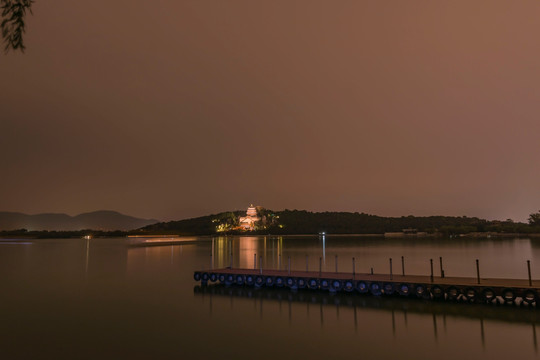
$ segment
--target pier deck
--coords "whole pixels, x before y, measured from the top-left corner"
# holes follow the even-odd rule
[[[292,277],[296,278],[301,277],[307,279],[311,278],[365,281],[373,282],[374,281],[381,282],[435,284],[451,286],[473,286],[511,288],[528,288],[540,290],[540,280],[532,280],[532,286],[529,286],[528,279],[481,278],[478,285],[477,278],[465,277],[446,277],[434,276],[432,283],[430,275],[398,275],[359,273],[354,274],[345,272],[331,272],[305,271],[291,270],[290,273],[286,270],[277,270],[263,269],[262,272],[258,269],[222,268],[223,269],[205,270],[204,272],[220,274],[232,274],[273,276]]]
[[[515,303],[535,305],[540,302],[540,280],[472,277],[446,277],[423,275],[369,274],[363,273],[329,272],[289,270],[226,268],[196,271],[193,278],[205,284],[212,282],[217,282],[227,285],[237,285],[259,287],[287,287],[294,290],[304,288],[315,290],[324,290],[332,292],[350,292],[369,293],[376,296],[385,295],[416,296],[426,299],[449,300],[462,300],[470,302],[505,303]]]

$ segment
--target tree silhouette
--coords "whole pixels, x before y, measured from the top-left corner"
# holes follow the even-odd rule
[[[529,224],[534,226],[536,225],[540,225],[540,210],[539,212],[530,214],[528,221],[529,221]]]
[[[25,48],[23,40],[23,35],[25,32],[25,21],[24,21],[27,11],[31,13],[31,6],[34,2],[34,0],[0,0],[2,12],[2,21],[0,25],[3,40],[5,44],[5,48],[4,49],[6,53],[11,49],[24,51]]]

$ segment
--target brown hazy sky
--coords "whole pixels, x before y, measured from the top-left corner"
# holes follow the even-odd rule
[[[529,213],[540,210],[540,1],[525,1],[259,1],[37,0],[27,21],[26,53],[0,54],[0,210],[32,213],[61,211],[71,214],[100,209],[112,209],[137,216],[171,220],[245,207],[252,203],[278,210],[288,208],[366,212],[385,216],[418,215],[464,215],[525,221]]]

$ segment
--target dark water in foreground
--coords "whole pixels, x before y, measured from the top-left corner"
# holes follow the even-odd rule
[[[254,237],[202,239],[196,244],[135,248],[127,246],[128,239],[56,240],[0,240],[0,359],[259,359],[296,358],[316,359],[331,358],[399,359],[512,358],[532,359],[538,356],[539,309],[438,303],[364,296],[333,296],[310,292],[266,291],[218,287],[201,288],[192,280],[193,270],[211,267],[212,260],[216,267],[229,265],[232,249],[234,266],[253,267],[253,255],[262,256],[265,267],[278,267],[280,252],[284,268],[290,255],[293,268],[305,269],[307,254],[310,268],[315,271],[322,256],[326,270],[334,270],[337,254],[340,271],[352,271],[352,255],[357,259],[357,272],[388,272],[388,257],[394,258],[394,272],[401,272],[400,256],[405,256],[406,273],[429,274],[429,258],[435,258],[438,276],[438,257],[443,256],[447,276],[475,276],[475,258],[480,259],[482,277],[506,277],[527,278],[526,260],[531,259],[533,278],[540,279],[540,241],[526,239],[504,240],[395,239],[391,240],[327,236],[323,242],[321,238]]]

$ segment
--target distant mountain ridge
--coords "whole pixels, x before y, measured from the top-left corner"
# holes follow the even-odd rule
[[[86,229],[110,231],[117,230],[122,230],[124,231],[136,229],[159,222],[158,220],[152,219],[143,219],[125,215],[115,211],[103,210],[84,213],[75,216],[59,213],[47,213],[31,215],[14,212],[0,212],[0,230],[7,230],[26,229],[30,231],[38,231],[42,230],[71,231]]]

